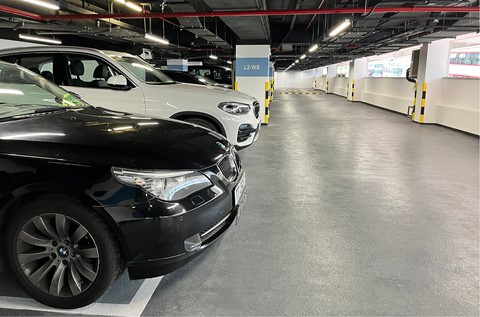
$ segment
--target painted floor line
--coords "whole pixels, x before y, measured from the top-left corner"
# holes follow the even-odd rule
[[[134,317],[140,317],[154,293],[163,277],[159,277],[151,279],[145,280],[142,284],[129,304],[94,303],[88,306],[82,308],[69,310],[51,308],[40,303],[30,298],[23,298],[4,296],[0,296],[0,308],[16,310],[37,311],[64,314],[89,315],[103,316]]]

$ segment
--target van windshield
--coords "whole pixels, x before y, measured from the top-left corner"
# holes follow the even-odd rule
[[[136,77],[145,83],[154,85],[157,84],[174,84],[177,83],[163,73],[153,67],[138,57],[131,56],[113,55],[109,56],[127,69]]]
[[[4,119],[17,116],[26,115],[47,111],[53,111],[65,108],[77,108],[90,106],[89,104],[78,98],[47,80],[34,72],[16,65],[0,62],[0,119]]]

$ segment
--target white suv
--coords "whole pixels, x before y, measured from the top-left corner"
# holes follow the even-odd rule
[[[40,74],[47,79],[78,95],[91,104],[119,111],[171,118],[193,123],[210,129],[222,134],[238,149],[244,148],[250,145],[256,140],[260,128],[259,103],[252,97],[245,94],[227,89],[208,86],[177,83],[138,57],[126,53],[78,47],[56,46],[39,46],[4,50],[0,51],[0,60],[18,64]]]

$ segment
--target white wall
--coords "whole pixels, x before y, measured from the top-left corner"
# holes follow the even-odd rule
[[[296,89],[312,89],[315,75],[315,70],[309,70],[307,71],[299,71],[275,72],[275,89],[289,89],[291,88]]]
[[[314,89],[325,91],[326,91],[326,77],[320,76],[322,77],[317,76],[316,78],[315,76],[315,84]]]
[[[43,46],[42,44],[36,43],[27,42],[19,41],[8,40],[4,39],[0,39],[0,50],[12,48],[22,47],[33,46]]]
[[[364,84],[362,98],[360,101],[380,107],[406,114],[408,106],[412,106],[414,98],[414,84],[408,81],[404,78],[377,78],[371,77],[364,79]],[[419,111],[420,107],[417,107],[417,111]],[[357,96],[357,91],[354,92]],[[421,95],[421,89],[419,93]]]
[[[442,94],[439,102],[436,106],[436,122],[443,125],[475,134],[480,134],[479,124],[480,118],[480,95],[479,91],[480,87],[480,79],[445,78],[442,81]]]
[[[348,86],[349,82],[349,78],[347,77],[335,77],[335,79],[333,89],[333,93],[340,96],[347,97]]]

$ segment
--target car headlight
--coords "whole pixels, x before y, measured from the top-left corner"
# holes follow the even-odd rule
[[[251,107],[247,104],[240,103],[236,102],[223,102],[218,105],[220,109],[228,113],[236,115],[239,115],[248,113],[251,109]]]
[[[140,187],[157,198],[166,201],[177,201],[185,198],[203,189],[213,185],[209,179],[204,174],[194,171],[151,170],[133,170],[113,167],[111,172],[117,180],[123,184]]]

